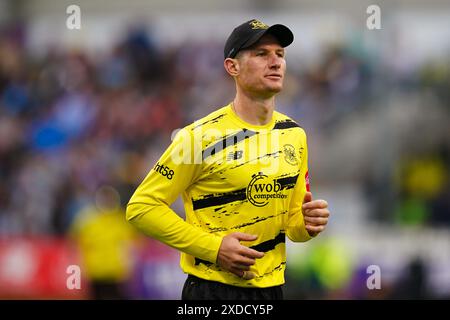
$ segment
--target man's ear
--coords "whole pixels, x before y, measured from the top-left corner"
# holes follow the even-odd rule
[[[227,58],[224,61],[224,65],[225,69],[229,75],[230,74],[233,77],[239,75],[239,71],[240,67],[239,66],[239,62],[237,59]]]

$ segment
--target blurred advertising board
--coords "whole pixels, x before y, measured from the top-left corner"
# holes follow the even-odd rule
[[[18,238],[14,238],[0,239],[0,298],[5,299],[85,299],[88,295],[87,286],[79,267],[80,259],[75,246],[68,241],[60,238],[40,237],[28,237]]]

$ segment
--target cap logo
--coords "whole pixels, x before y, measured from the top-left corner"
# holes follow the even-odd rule
[[[255,19],[256,20],[252,20],[249,24],[251,25],[252,29],[268,29],[269,27],[269,26],[260,21]]]

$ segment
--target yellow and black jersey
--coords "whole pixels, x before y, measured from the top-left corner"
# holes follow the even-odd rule
[[[283,284],[286,260],[285,249],[286,235],[294,242],[306,241],[311,238],[305,228],[301,207],[303,198],[308,186],[307,145],[305,131],[289,117],[275,111],[269,124],[262,126],[251,125],[240,119],[232,109],[230,104],[180,130],[172,143],[134,193],[127,207],[127,219],[146,234],[159,240],[181,251],[181,266],[184,272],[205,279],[243,287],[268,287]],[[222,269],[215,263],[222,237],[234,231],[257,235],[258,240],[242,243],[266,254],[250,268],[256,276],[253,280],[245,280]],[[181,193],[186,214],[186,222],[168,207]]]

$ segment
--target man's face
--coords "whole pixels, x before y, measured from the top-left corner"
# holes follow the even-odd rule
[[[267,98],[272,96],[282,90],[284,77],[286,68],[285,56],[285,52],[274,36],[267,34],[262,37],[256,44],[240,52],[237,57],[239,68],[239,73],[236,78],[237,84],[245,91],[260,97]]]

